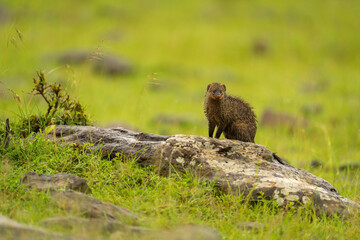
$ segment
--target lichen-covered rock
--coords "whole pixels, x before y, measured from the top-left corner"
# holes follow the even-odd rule
[[[91,193],[91,190],[85,180],[77,176],[72,174],[60,173],[52,175],[41,174],[37,174],[33,172],[29,172],[24,175],[21,179],[21,183],[30,187],[42,190],[55,190],[59,189],[64,190],[73,190],[86,193]]]
[[[58,206],[67,210],[68,211],[77,212],[82,214],[87,217],[92,218],[106,219],[114,221],[123,221],[131,223],[135,223],[137,220],[137,216],[129,210],[125,208],[107,202],[103,202],[95,198],[82,193],[69,190],[71,191],[51,191],[51,196],[53,200]]]
[[[293,202],[295,206],[313,206],[318,214],[338,214],[346,217],[353,214],[354,209],[360,210],[360,205],[346,198],[342,197],[332,185],[323,179],[319,178],[304,170],[296,168],[279,160],[272,152],[262,145],[234,140],[222,140],[205,137],[184,135],[164,136],[131,131],[123,128],[101,129],[96,127],[82,126],[56,126],[55,132],[48,135],[49,139],[66,143],[84,143],[89,142],[94,144],[93,149],[102,149],[104,155],[114,156],[119,153],[138,157],[138,163],[144,166],[155,165],[161,174],[170,174],[173,168],[179,172],[192,171],[210,181],[215,181],[217,186],[225,193],[241,193],[255,201],[261,198],[275,200],[281,207]]]
[[[339,195],[335,188],[325,180],[317,177],[302,169],[298,169],[288,164],[281,163],[274,158],[272,153],[264,146],[250,143],[236,141],[211,139],[203,137],[180,135],[176,135],[170,137],[158,147],[161,156],[153,159],[153,164],[158,166],[162,173],[170,172],[169,163],[178,171],[191,170],[210,180],[216,181],[216,185],[224,192],[238,194],[239,192],[246,196],[250,196],[252,200],[256,200],[260,198],[271,199],[275,200],[280,206],[284,206],[291,202],[298,206],[309,206],[312,202],[318,214],[338,214],[346,216],[352,213],[352,208],[359,209],[359,205],[354,202]]]

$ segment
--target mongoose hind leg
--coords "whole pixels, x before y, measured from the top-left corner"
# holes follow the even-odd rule
[[[252,130],[251,126],[250,126],[247,124],[240,121],[236,121],[230,125],[224,130],[224,134],[227,139],[231,139],[238,140],[245,142],[253,142],[254,144],[254,135],[251,134]]]

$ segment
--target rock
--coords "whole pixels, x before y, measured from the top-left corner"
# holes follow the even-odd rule
[[[67,52],[66,52],[59,56],[58,61],[63,64],[82,64],[86,62],[91,56],[90,52],[86,50],[71,50]]]
[[[117,56],[103,53],[93,52],[85,50],[73,50],[63,53],[58,59],[60,63],[65,64],[80,64],[89,63],[96,72],[103,74],[112,76],[117,75],[126,75],[132,73],[132,68],[131,64],[124,59]]]
[[[182,226],[169,230],[152,231],[145,234],[141,234],[138,239],[145,240],[154,240],[152,239],[161,240],[220,240],[221,236],[219,232],[212,228],[207,226],[193,225],[186,226]],[[127,237],[121,233],[114,233],[109,239],[122,239]]]
[[[131,73],[132,72],[132,68],[131,66],[128,62],[121,58],[117,56],[107,55],[103,55],[98,58],[95,58],[94,63],[94,70],[100,73],[111,76],[118,75],[126,75]]]
[[[279,125],[287,127],[292,129],[301,126],[301,127],[305,127],[308,125],[306,121],[298,119],[288,114],[284,113],[277,113],[269,109],[268,109],[264,111],[264,112],[261,119],[260,124],[264,126],[279,126]]]
[[[319,168],[323,167],[323,164],[320,160],[314,159],[311,161],[311,168]]]
[[[119,231],[128,235],[137,234],[144,234],[151,231],[150,229],[138,227],[127,225],[121,222],[107,219],[91,219],[76,217],[53,217],[55,218],[50,218],[42,220],[39,224],[47,228],[60,228],[66,231],[70,231],[76,230],[76,232],[87,233],[91,232],[99,234],[107,234]]]
[[[264,225],[262,223],[254,222],[242,222],[237,225],[237,228],[244,230],[251,230],[258,231],[264,228]]]
[[[139,161],[143,160],[145,161],[152,156],[151,149],[163,141],[165,141],[170,137],[161,135],[151,134],[134,131],[119,127],[105,129],[96,127],[86,126],[73,127],[62,125],[58,125],[55,129],[55,140],[54,137],[54,133],[52,132],[46,137],[52,140],[70,144],[71,143],[77,143],[94,142],[94,148],[101,150],[99,143],[104,141],[102,138],[105,137],[105,141],[106,143],[104,147],[103,156],[107,156],[109,153],[111,157],[116,157],[116,153],[120,153],[123,152],[130,155],[138,153],[141,153]],[[92,137],[96,137],[91,140]],[[149,152],[149,155],[145,154]]]
[[[350,163],[346,163],[339,166],[339,170],[341,171],[345,171],[350,170],[350,171],[355,170],[353,171],[358,170],[360,169],[360,162],[348,162]]]
[[[2,3],[0,3],[0,24],[3,23],[4,23],[10,20],[10,11],[7,6]]]
[[[137,220],[137,216],[133,213],[127,209],[113,204],[111,203],[103,202],[97,199],[82,193],[69,190],[71,191],[51,191],[51,196],[55,203],[60,207],[70,211],[78,212],[90,218],[94,218],[105,219],[115,221],[123,221],[131,223],[135,223]]]
[[[106,128],[114,128],[119,127],[128,129],[134,131],[139,131],[139,130],[136,126],[126,122],[109,122],[104,125],[102,125]]]
[[[0,214],[0,239],[13,240],[34,240],[32,239],[41,240],[57,240],[86,239],[86,238],[75,237],[68,235],[53,233],[40,228],[29,226],[24,225],[8,218]]]
[[[267,53],[269,49],[267,42],[263,39],[262,39],[259,38],[254,40],[252,46],[252,50],[255,55],[263,55]]]
[[[33,172],[29,172],[24,175],[21,179],[21,184],[27,185],[27,186],[41,190],[73,190],[86,193],[91,193],[91,190],[84,179],[72,174],[60,173],[52,175],[38,174]]]
[[[322,162],[320,160],[314,159],[311,161],[311,167],[314,168],[319,168],[323,166]]]
[[[89,142],[94,144],[92,148],[102,150],[102,154],[116,157],[117,153],[137,157],[138,163],[142,166],[155,166],[159,173],[165,175],[169,174],[172,168],[179,173],[189,171],[201,177],[205,180],[215,182],[215,186],[225,193],[232,194],[242,194],[249,197],[253,201],[263,198],[276,201],[281,207],[291,203],[298,206],[314,207],[317,214],[338,215],[346,217],[356,214],[355,210],[360,210],[359,204],[341,196],[333,186],[325,180],[315,176],[305,170],[296,168],[285,162],[281,163],[274,156],[272,152],[262,145],[234,140],[222,140],[205,137],[184,135],[163,136],[132,131],[122,128],[103,129],[89,126],[56,126],[55,133],[50,133],[47,138],[67,144],[74,142],[84,143]]]

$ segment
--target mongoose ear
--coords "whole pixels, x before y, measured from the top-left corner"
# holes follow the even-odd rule
[[[226,87],[225,84],[222,84],[222,86],[223,86],[225,91],[226,91]]]
[[[211,84],[208,84],[207,88],[207,92],[209,89]]]

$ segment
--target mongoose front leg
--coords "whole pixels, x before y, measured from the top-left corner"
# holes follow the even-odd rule
[[[209,121],[208,127],[209,125],[209,137],[213,138],[211,137],[213,137],[213,133],[215,129],[215,124],[214,124],[210,122]]]
[[[223,131],[223,126],[221,125],[219,125],[216,133],[215,138],[220,138],[221,135]]]

